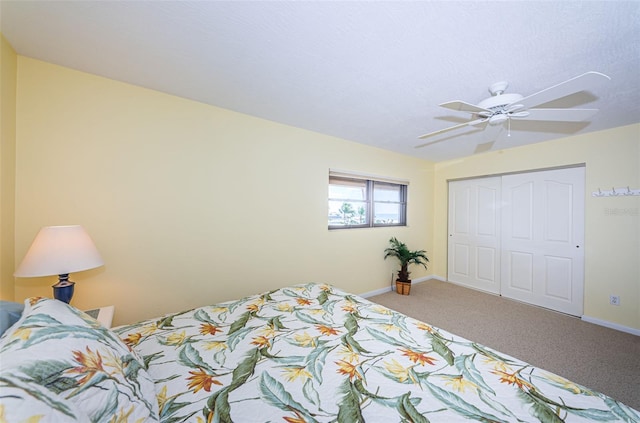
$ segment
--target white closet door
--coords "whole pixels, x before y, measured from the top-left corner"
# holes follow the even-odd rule
[[[472,180],[453,181],[449,183],[449,217],[448,221],[449,231],[448,254],[448,280],[469,287],[493,293],[499,293],[500,287],[500,254],[499,221],[501,177],[490,177]]]
[[[502,176],[502,197],[504,201],[501,216],[502,265],[501,280],[501,294],[507,297],[578,316],[583,314],[584,257],[584,167],[580,167]]]

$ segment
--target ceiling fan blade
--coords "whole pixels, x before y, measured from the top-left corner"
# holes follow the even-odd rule
[[[499,125],[487,125],[486,129],[483,131],[481,142],[478,143],[474,151],[474,154],[478,154],[493,150],[500,145],[500,139],[505,128],[504,123]]]
[[[491,111],[487,109],[463,101],[457,100],[440,104],[439,106],[453,110],[474,113],[487,112],[491,113]]]
[[[577,122],[586,120],[597,113],[599,109],[546,109],[543,108],[539,109],[527,109],[527,116],[518,116],[518,113],[511,115],[511,118],[541,121],[556,121]]]
[[[594,71],[590,71],[558,84],[518,100],[516,103],[528,109],[551,101],[589,88],[591,83],[598,82],[604,79],[610,80],[611,78],[604,74]]]
[[[478,154],[486,152],[491,150],[495,144],[495,140],[491,141],[477,145],[474,151],[474,154]]]
[[[488,118],[482,118],[484,119],[479,119],[467,122],[450,127],[422,135],[417,138],[423,139],[453,130],[467,126],[475,126],[488,121]],[[421,148],[432,143],[427,143],[419,145],[414,148]]]

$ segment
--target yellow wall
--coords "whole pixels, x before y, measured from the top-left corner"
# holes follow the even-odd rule
[[[116,304],[115,325],[195,306],[208,304],[295,283],[326,282],[358,294],[388,287],[395,264],[382,258],[390,236],[397,236],[411,247],[431,251],[433,163],[306,131],[19,56],[18,67],[16,182],[16,266],[41,226],[81,223],[94,240],[106,263],[105,267],[72,275],[77,284],[73,304],[81,308]],[[410,180],[408,227],[327,231],[327,188],[329,167]],[[16,301],[32,295],[50,295],[55,278],[16,279]],[[418,278],[431,273],[417,267],[411,276]]]
[[[595,198],[591,196],[591,191],[610,190],[614,187],[640,188],[640,125],[631,125],[610,130],[566,138],[554,141],[478,155],[463,159],[437,163],[435,167],[435,213],[434,250],[445,253],[436,255],[432,268],[435,274],[446,276],[447,226],[447,180],[453,179],[582,163],[586,163],[585,258],[585,293],[584,316],[640,330],[640,196]],[[612,293],[621,297],[621,306],[609,305],[609,297]]]
[[[397,236],[414,248],[427,249],[432,263],[428,272],[414,268],[414,279],[430,275],[446,277],[447,179],[586,163],[585,316],[640,330],[640,197],[594,198],[589,195],[593,190],[624,186],[640,187],[640,124],[436,164],[298,129],[18,56],[16,140],[16,177],[15,192],[12,187],[2,190],[3,203],[15,193],[15,265],[19,262],[41,225],[82,224],[87,228],[104,257],[105,267],[72,275],[78,283],[73,305],[85,308],[116,304],[116,325],[294,283],[312,281],[332,283],[351,292],[362,293],[388,287],[395,265],[381,258],[390,236]],[[339,231],[326,230],[327,171],[331,168],[410,179],[409,227]],[[33,295],[50,295],[54,277],[15,280],[15,301]],[[609,294],[621,295],[621,307],[608,305]],[[13,256],[13,245],[7,250],[3,233],[2,260]]]
[[[14,281],[13,276],[15,256],[14,222],[15,194],[15,158],[16,136],[16,89],[17,67],[17,54],[0,33],[0,300],[14,300]]]

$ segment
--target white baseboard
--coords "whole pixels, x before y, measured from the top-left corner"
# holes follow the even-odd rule
[[[371,291],[365,293],[359,294],[358,295],[364,298],[368,298],[374,296],[384,294],[388,292],[392,291],[392,289],[390,285],[389,287],[383,288],[377,290]]]
[[[367,292],[358,295],[365,298],[383,294],[388,292],[395,291],[395,284],[394,286],[390,286],[376,290]],[[428,276],[420,278],[414,279],[412,280],[412,284],[416,284],[432,279],[440,280],[441,281],[446,281],[446,279],[436,275],[431,275],[433,276]]]
[[[583,321],[606,327],[620,331],[632,334],[640,337],[640,330],[615,323],[584,315],[581,318]]]

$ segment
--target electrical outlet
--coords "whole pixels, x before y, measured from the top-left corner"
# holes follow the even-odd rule
[[[619,306],[620,304],[620,297],[615,295],[610,295],[610,304],[615,306]]]

